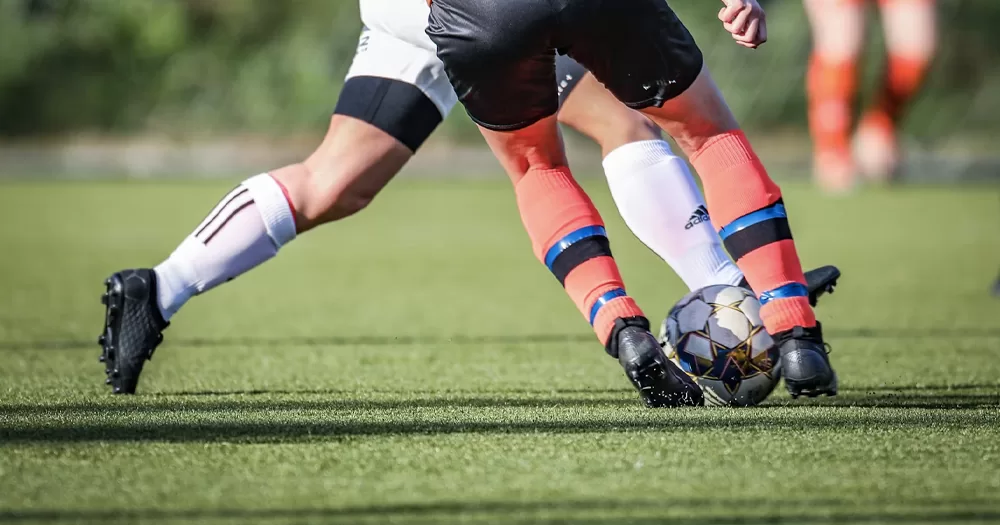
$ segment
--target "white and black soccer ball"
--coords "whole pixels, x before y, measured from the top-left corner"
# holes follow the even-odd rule
[[[764,328],[759,315],[760,303],[750,290],[738,287],[725,285],[713,285],[689,293],[674,306],[661,326],[659,340],[667,356],[698,382],[704,391],[706,403],[727,406],[753,406],[765,400],[780,380],[780,360],[777,348]]]

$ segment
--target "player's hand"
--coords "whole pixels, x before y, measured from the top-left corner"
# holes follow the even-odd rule
[[[720,11],[718,17],[723,23],[724,28],[728,31],[739,45],[753,49],[766,42],[767,36],[765,13],[756,0],[721,0],[725,6]]]

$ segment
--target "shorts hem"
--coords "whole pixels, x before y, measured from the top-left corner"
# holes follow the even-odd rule
[[[519,130],[525,128],[534,124],[545,118],[547,118],[557,114],[557,112],[529,119],[513,124],[493,124],[485,122],[475,117],[472,113],[467,110],[466,112],[472,121],[481,127],[492,131],[503,132],[510,132]]]
[[[632,102],[628,102],[622,101],[624,105],[632,109],[639,110],[651,107],[662,107],[664,103],[681,95],[687,91],[694,83],[700,75],[705,66],[703,56],[696,67],[689,68],[689,71],[694,71],[694,74],[689,73],[673,83],[662,89],[654,96],[640,101]]]

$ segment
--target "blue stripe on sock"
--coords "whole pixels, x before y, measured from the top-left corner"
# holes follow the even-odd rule
[[[627,296],[625,290],[621,288],[617,288],[607,292],[597,299],[597,300],[591,308],[589,321],[592,327],[593,326],[599,311],[604,305],[614,299]]]
[[[605,228],[601,226],[587,226],[574,231],[568,234],[549,249],[546,254],[544,261],[546,266],[552,271],[555,260],[562,252],[575,243],[586,238],[596,236],[607,237]]]
[[[787,218],[785,206],[781,203],[756,211],[737,219],[723,228],[719,233],[723,240],[732,235],[746,228],[758,223],[773,219],[782,218]]]
[[[762,293],[759,298],[759,301],[762,306],[766,304],[772,300],[779,299],[797,297],[808,297],[808,290],[805,285],[798,283],[790,283],[778,288]]]

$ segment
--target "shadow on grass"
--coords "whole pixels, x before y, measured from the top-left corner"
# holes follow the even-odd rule
[[[446,337],[424,336],[318,336],[314,337],[290,336],[258,338],[236,337],[168,339],[170,347],[196,348],[257,348],[280,347],[401,346],[432,345],[436,346],[547,344],[569,343],[592,344],[594,340],[591,333],[573,334],[480,335],[457,335]],[[931,339],[948,338],[957,340],[988,337],[1000,337],[1000,328],[960,329],[883,329],[857,328],[859,329],[823,330],[830,339]],[[0,351],[58,350],[97,348],[94,340],[41,340],[37,341],[0,341]]]
[[[11,415],[0,419],[0,443],[105,442],[243,442],[260,443],[334,441],[360,436],[460,434],[506,435],[545,433],[566,434],[624,432],[671,432],[695,430],[757,432],[835,430],[839,431],[920,429],[932,425],[955,428],[979,428],[993,424],[982,412],[913,410],[928,407],[954,409],[954,404],[919,403],[915,406],[901,405],[897,396],[892,398],[892,410],[841,411],[839,406],[827,404],[826,410],[790,411],[767,407],[755,410],[693,408],[654,410],[638,409],[638,401],[611,400],[604,408],[581,412],[579,403],[565,407],[561,398],[537,399],[527,404],[528,410],[502,411],[504,406],[524,407],[502,397],[452,398],[380,401],[360,400],[217,400],[187,404],[174,404],[160,400],[148,404],[118,403],[107,405],[56,405],[45,407],[22,405],[0,407],[0,414]],[[988,408],[998,407],[997,396],[971,396],[974,400],[989,401]],[[636,410],[621,410],[631,404]],[[585,406],[593,400],[581,400]]]
[[[358,398],[358,391],[327,390],[204,392],[186,394],[146,396],[127,398],[115,397],[93,402],[42,404],[0,404],[0,415],[14,415],[38,417],[65,416],[85,417],[90,416],[184,413],[292,412],[305,411],[344,412],[371,411],[402,411],[422,409],[478,409],[497,410],[506,408],[545,409],[586,408],[600,410],[639,407],[639,402],[632,390],[575,391],[570,395],[563,391],[556,393],[525,393],[471,394],[405,392]],[[890,392],[867,392],[855,390],[843,392],[839,396],[796,401],[786,398],[770,401],[757,410],[792,407],[847,407],[938,410],[1000,408],[1000,391],[992,393],[947,393],[919,394],[901,390]],[[289,395],[306,396],[314,399],[286,399]],[[735,413],[742,409],[709,408],[708,410],[729,410]]]
[[[818,407],[844,407],[902,409],[948,410],[963,409],[1000,408],[1000,391],[989,393],[912,393],[904,390],[889,392],[855,390],[843,392],[834,397],[826,397],[809,400],[773,399],[765,406],[773,407],[813,406]]]
[[[589,523],[683,523],[722,524],[737,523],[750,524],[905,523],[991,522],[1000,519],[995,502],[981,500],[911,503],[912,510],[900,511],[884,510],[882,504],[869,504],[865,510],[839,510],[856,508],[859,502],[842,500],[793,501],[786,510],[771,508],[771,513],[759,513],[760,499],[742,500],[727,497],[723,500],[706,499],[641,501],[625,500],[611,501],[577,500],[545,502],[450,502],[415,504],[395,504],[334,508],[299,509],[139,510],[108,511],[34,510],[0,512],[0,521],[7,523],[28,522],[56,523],[65,521],[128,522],[151,520],[173,520],[189,522],[220,520],[266,521],[271,520],[321,520],[326,521],[391,520],[395,523],[432,520],[436,522],[458,519],[475,522],[534,523],[558,522]],[[965,508],[969,510],[938,510],[942,505]],[[742,514],[720,509],[722,505],[741,510]],[[628,515],[647,516],[632,518]]]
[[[579,407],[598,409],[638,406],[638,398],[629,391],[616,391],[617,395],[594,393],[587,397],[534,396],[522,397],[515,395],[459,395],[443,393],[424,395],[408,392],[395,394],[391,397],[382,394],[383,399],[358,398],[359,392],[331,391],[235,393],[224,392],[199,395],[193,403],[184,396],[137,396],[133,398],[112,397],[96,403],[70,403],[43,405],[23,404],[0,405],[0,414],[39,416],[44,415],[74,415],[79,416],[117,414],[147,414],[196,412],[201,413],[224,412],[256,412],[316,411],[339,412],[368,411],[402,411],[418,409],[499,409],[508,408],[553,409]],[[272,398],[272,396],[300,395],[304,393],[310,397],[331,396],[320,399],[294,399]]]

